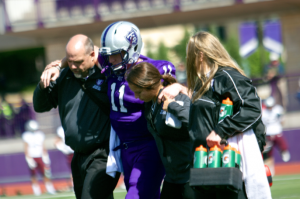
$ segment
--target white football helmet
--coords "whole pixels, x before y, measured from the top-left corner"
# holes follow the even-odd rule
[[[275,104],[275,99],[271,96],[269,97],[265,100],[265,103],[266,107],[270,108],[274,106]]]
[[[143,44],[139,28],[132,23],[125,21],[119,21],[109,25],[103,32],[101,36],[101,47],[99,51],[100,55],[106,59],[108,65],[108,56],[118,54],[123,58],[122,59],[122,62],[114,65],[110,67],[114,73],[122,69],[126,71],[126,64],[133,64],[137,62],[141,52]],[[122,51],[126,54],[122,57]]]
[[[33,120],[30,120],[26,122],[25,126],[25,130],[28,131],[37,131],[39,129],[39,125],[37,121]]]

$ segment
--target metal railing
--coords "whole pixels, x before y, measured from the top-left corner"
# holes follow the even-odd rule
[[[70,25],[90,23],[96,21],[102,21],[123,19],[144,16],[149,16],[181,11],[190,11],[232,5],[243,2],[240,0],[4,0],[0,1],[4,9],[5,27],[6,32],[13,32],[43,28],[58,27]]]

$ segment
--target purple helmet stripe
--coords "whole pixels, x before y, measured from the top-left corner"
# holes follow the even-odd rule
[[[115,22],[113,23],[107,27],[104,33],[104,35],[102,41],[102,47],[107,47],[105,46],[105,42],[106,36],[108,31],[111,27],[112,26],[117,23],[119,22]]]

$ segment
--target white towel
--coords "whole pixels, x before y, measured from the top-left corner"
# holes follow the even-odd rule
[[[113,151],[114,148],[120,145],[120,141],[116,133],[113,128],[112,126],[111,128],[109,144],[109,149],[110,149],[107,162],[106,173],[111,176],[115,178],[116,172],[123,172],[123,168],[121,158],[121,150]]]
[[[175,116],[171,113],[167,112],[165,122],[166,125],[177,129],[180,129],[182,125],[182,122]],[[177,103],[182,106],[184,105],[184,102],[182,101],[174,101]]]
[[[245,183],[245,186],[248,199],[272,199],[269,184],[267,178],[265,169],[261,153],[259,149],[256,137],[252,129],[247,131],[242,134],[237,135],[228,139],[228,144],[240,151],[242,157],[241,164],[241,170],[243,174],[243,179]]]

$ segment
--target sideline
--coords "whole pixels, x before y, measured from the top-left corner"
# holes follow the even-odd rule
[[[74,197],[74,199],[75,199],[75,194],[73,193],[58,193],[54,195],[47,194],[43,194],[40,196],[29,195],[13,196],[9,197],[11,196],[6,196],[4,197],[0,196],[0,198],[15,199],[32,199],[34,196],[34,199],[45,199],[66,198]],[[122,189],[117,189],[113,191],[115,192],[113,193],[122,193],[127,191]]]
[[[273,178],[273,181],[283,181],[296,180],[300,180],[300,175],[295,176],[294,174],[293,177],[291,175],[287,176],[276,176],[276,174]]]

